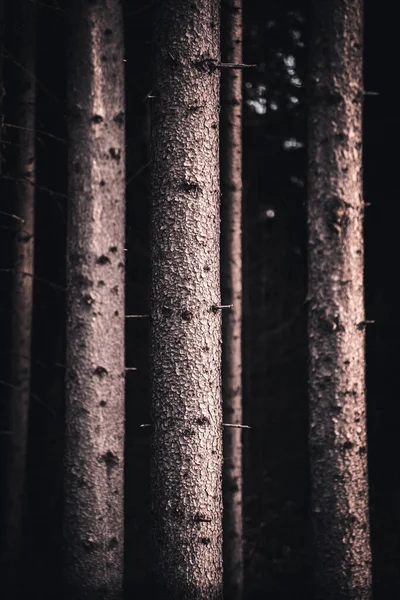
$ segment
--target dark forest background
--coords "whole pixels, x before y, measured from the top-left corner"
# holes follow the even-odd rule
[[[308,12],[307,0],[244,0],[244,61],[259,65],[244,72],[244,422],[252,427],[244,432],[244,496],[246,589],[249,598],[284,598],[307,597],[310,567],[308,504],[309,484],[307,446],[306,225],[306,152]],[[64,301],[67,188],[66,21],[65,2],[44,0],[39,7],[38,61],[36,243],[32,391],[24,532],[24,584],[27,590],[39,590],[42,597],[57,597],[61,546],[65,305]],[[400,213],[398,166],[399,113],[396,86],[397,19],[388,19],[389,3],[365,0],[365,90],[379,95],[366,95],[364,106],[364,190],[367,207],[365,222],[366,266],[366,316],[375,322],[367,327],[367,364],[369,457],[374,598],[400,598],[400,479],[398,441],[400,426],[399,379],[400,335],[395,267]],[[153,2],[125,2],[127,113],[127,314],[148,313],[149,253],[149,184],[151,89],[152,22]],[[134,318],[126,323],[126,365],[139,370],[127,373],[126,497],[126,589],[145,597],[150,576],[148,534],[149,478],[149,430],[139,425],[149,422],[148,320]],[[0,399],[7,394],[10,306],[12,219],[0,212]],[[13,74],[18,67],[12,55],[12,28],[6,28],[4,48],[5,96],[2,132],[4,160],[0,210],[8,212],[8,191],[14,184],[8,158],[12,152],[12,132]],[[0,435],[2,456],[5,437]]]

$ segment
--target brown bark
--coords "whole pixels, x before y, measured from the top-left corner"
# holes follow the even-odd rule
[[[153,129],[152,208],[152,285],[151,306],[152,340],[153,462],[152,466],[153,530],[157,598],[180,600],[220,600],[222,596],[222,420],[220,368],[221,320],[220,300],[219,229],[219,72],[212,65],[219,60],[219,3],[215,0],[196,0],[189,4],[183,0],[167,0],[158,4],[155,28],[155,56]]]
[[[67,359],[65,479],[65,586],[70,597],[108,600],[120,598],[122,593],[124,532],[123,524],[124,414],[124,261],[125,205],[125,116],[122,9],[119,0],[92,1],[78,0],[70,3],[69,124],[69,210],[67,282]]]
[[[363,271],[362,122],[363,85],[362,78],[362,0],[314,0],[310,79],[311,104],[309,118],[308,224],[309,230],[309,334],[310,368],[309,372],[310,422],[309,436],[312,484],[312,513],[315,547],[315,599],[366,599],[371,597],[371,560],[369,534],[365,385],[365,329]]]
[[[35,167],[36,59],[36,5],[26,0],[19,0],[12,7],[12,19],[15,29],[12,51],[18,66],[13,73],[12,91],[14,94],[13,119],[18,128],[13,139],[16,148],[13,158],[13,175],[15,179],[13,194],[13,211],[17,217],[13,251],[13,266],[11,336],[10,391],[8,401],[8,423],[7,430],[11,432],[8,439],[5,523],[5,550],[7,589],[10,598],[16,594],[17,574],[21,551],[23,514],[30,392],[32,320],[34,258],[34,223]]]
[[[227,69],[222,73],[221,84],[221,185],[222,191],[221,224],[222,264],[221,273],[222,296],[224,304],[233,304],[232,308],[223,314],[222,388],[223,396],[224,422],[238,424],[242,424],[242,71],[234,69]],[[224,431],[224,464],[223,468],[224,480],[224,595],[231,600],[241,600],[243,593],[243,526],[242,503],[242,429],[227,427]],[[222,63],[242,64],[242,0],[229,0],[223,3],[222,18]]]

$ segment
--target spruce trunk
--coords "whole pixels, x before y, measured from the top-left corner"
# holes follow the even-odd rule
[[[322,600],[357,599],[367,600],[371,595],[371,562],[369,530],[365,385],[365,326],[363,272],[363,257],[362,125],[363,82],[362,77],[362,0],[314,0],[310,78],[311,101],[309,118],[308,217],[309,239],[309,337],[310,367],[309,374],[310,420],[309,438],[312,482],[312,512],[315,548],[315,597]]]
[[[242,418],[242,70],[228,69],[222,73],[221,86],[221,188],[222,192],[221,225],[222,258],[221,279],[223,302],[233,306],[223,316],[222,387],[223,392],[224,422],[231,424],[242,424]],[[227,426],[224,430],[224,553],[224,595],[231,600],[241,600],[243,593],[243,526],[242,503],[242,429]],[[242,0],[229,0],[223,4],[222,17],[222,59],[224,63],[242,64]]]
[[[220,293],[220,246],[219,127],[219,45],[220,35],[219,2],[215,0],[166,0],[158,3],[155,28],[155,58],[153,122],[152,215],[152,279],[151,302],[152,403],[153,417],[152,509],[157,597],[166,600],[220,600],[222,596],[222,489],[221,322]]]
[[[119,0],[92,1],[76,0],[70,3],[69,58],[69,213],[67,262],[67,342],[65,484],[65,589],[71,598],[113,600],[121,597],[123,573],[124,520],[123,509],[124,431],[124,255],[125,221],[125,115],[122,8]]]
[[[25,480],[30,394],[32,322],[34,258],[34,210],[35,188],[35,164],[36,62],[36,5],[28,0],[19,0],[12,7],[12,22],[15,28],[12,52],[17,65],[13,70],[12,91],[15,95],[12,110],[12,124],[16,127],[10,129],[15,150],[12,157],[13,192],[12,197],[13,211],[18,218],[13,246],[13,277],[11,297],[11,334],[10,391],[8,401],[8,443],[5,522],[6,577],[9,597],[14,597],[16,592],[18,567],[22,544],[22,529],[25,488]]]

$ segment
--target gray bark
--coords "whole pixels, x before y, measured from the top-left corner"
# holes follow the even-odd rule
[[[371,563],[369,527],[365,390],[365,331],[363,267],[362,122],[363,84],[362,79],[362,0],[314,0],[310,79],[311,104],[309,118],[308,224],[309,230],[309,333],[310,367],[309,373],[310,419],[309,437],[312,483],[312,513],[315,547],[315,599],[368,599],[371,595]]]
[[[65,584],[69,597],[108,600],[120,598],[122,592],[123,564],[124,377],[124,248],[125,226],[125,115],[122,8],[119,0],[92,1],[77,0],[70,3],[69,124],[69,209],[67,283],[67,348],[65,482]]]
[[[16,230],[13,246],[13,277],[11,297],[12,308],[11,329],[10,391],[8,401],[8,423],[7,430],[11,432],[8,439],[5,523],[5,538],[6,574],[9,597],[14,597],[16,591],[18,566],[21,552],[23,515],[30,393],[32,317],[34,258],[35,151],[36,74],[36,5],[26,0],[20,0],[13,5],[12,21],[15,28],[12,51],[18,66],[13,73],[13,90],[14,94],[13,121],[17,128],[12,133],[16,149],[14,155],[13,174],[15,178],[13,194],[13,211],[20,220],[16,220]]]
[[[222,296],[224,304],[233,304],[232,308],[223,314],[222,388],[223,392],[224,423],[242,424],[242,70],[227,69],[222,73],[221,86],[221,183],[222,192],[221,225],[222,259],[221,274]],[[243,593],[243,525],[242,502],[242,430],[238,428],[226,427],[224,431],[224,464],[223,468],[224,482],[224,542],[223,546],[224,572],[224,595],[231,600],[241,600]],[[222,6],[223,63],[242,64],[242,0],[227,0]]]
[[[152,209],[152,279],[151,304],[152,401],[153,411],[152,513],[157,598],[180,600],[218,600],[222,598],[222,458],[221,355],[221,310],[215,307],[220,305],[219,222],[219,72],[213,65],[219,62],[219,2],[215,0],[196,0],[189,4],[183,0],[167,0],[158,4],[155,28],[155,58],[153,128]]]

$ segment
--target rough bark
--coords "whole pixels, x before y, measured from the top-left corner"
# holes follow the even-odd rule
[[[12,202],[13,211],[19,220],[15,219],[16,231],[13,243],[13,278],[11,296],[12,315],[11,323],[10,390],[8,401],[8,444],[5,518],[6,525],[5,536],[6,575],[9,597],[13,597],[16,592],[18,564],[20,557],[22,541],[22,525],[25,485],[26,458],[30,396],[32,319],[34,259],[34,222],[35,166],[36,60],[36,5],[26,0],[20,0],[12,6],[12,20],[15,30],[12,52],[19,67],[13,70],[12,91],[15,95],[12,116],[13,124],[18,128],[12,131],[15,151],[12,157],[12,174],[15,179]]]
[[[242,424],[242,74],[241,70],[227,69],[222,73],[221,84],[221,185],[222,195],[221,218],[221,247],[222,253],[221,282],[223,304],[233,304],[231,309],[223,314],[222,382],[224,423]],[[224,483],[224,541],[223,545],[224,573],[224,595],[231,600],[239,600],[243,594],[243,526],[242,503],[242,430],[238,428],[226,427],[224,431],[224,463],[223,467]],[[222,4],[222,63],[242,64],[242,0],[228,0]]]
[[[312,512],[315,548],[315,599],[366,599],[371,597],[371,560],[369,534],[365,383],[365,330],[363,270],[362,120],[363,85],[362,78],[362,0],[314,0],[310,79],[311,101],[309,119],[308,221],[309,235],[309,334],[310,368],[309,372],[310,422],[309,436],[312,484]]]
[[[220,369],[221,347],[220,281],[219,218],[219,73],[215,66],[219,61],[219,3],[215,0],[196,0],[189,4],[183,0],[167,0],[158,4],[155,27],[155,56],[153,128],[152,208],[152,280],[151,303],[152,338],[151,342],[152,364],[153,447],[152,479],[154,552],[157,598],[180,600],[218,600],[222,598],[222,418]]]
[[[67,344],[65,486],[65,585],[68,597],[109,600],[119,598],[122,592],[123,562],[124,378],[124,248],[125,226],[125,114],[122,11],[119,0],[92,1],[76,0],[70,4],[69,111],[69,205],[67,283]]]

